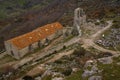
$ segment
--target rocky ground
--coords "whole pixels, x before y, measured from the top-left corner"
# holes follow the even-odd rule
[[[80,52],[79,53],[75,52],[71,55],[67,56],[63,56],[61,59],[57,60],[54,62],[49,63],[44,65],[41,65],[42,68],[46,68],[44,69],[46,70],[39,75],[35,77],[35,80],[114,80],[112,79],[117,80],[119,80],[120,78],[119,74],[120,68],[119,70],[120,65],[119,63],[120,59],[120,55],[110,56],[100,58],[96,58],[96,60],[93,56],[93,55],[95,56],[99,56],[97,55],[92,54],[89,52],[85,51],[85,54],[84,55],[80,54],[82,55],[79,54]]]
[[[115,16],[117,17],[113,18],[113,22],[114,22],[110,29],[103,33],[100,38],[96,41],[96,43],[108,49],[119,51],[120,51],[120,25],[119,24],[120,20],[120,16]]]

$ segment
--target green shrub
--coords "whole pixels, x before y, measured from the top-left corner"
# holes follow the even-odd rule
[[[98,22],[96,22],[95,25],[100,25],[100,23]]]
[[[80,47],[80,48],[74,51],[74,54],[77,56],[84,56],[86,52],[86,50],[84,48]]]
[[[69,76],[72,72],[72,69],[71,68],[67,68],[61,73],[64,74],[65,76]]]

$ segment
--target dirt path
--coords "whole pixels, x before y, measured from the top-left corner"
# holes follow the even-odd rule
[[[104,52],[108,52],[114,54],[120,53],[118,52],[120,51],[115,51],[106,49],[97,45],[96,45],[94,42],[93,47],[100,51]]]
[[[73,53],[75,51],[73,50],[69,50],[71,51],[59,53],[57,54],[51,59],[42,64],[43,65],[45,65],[47,63],[53,62],[59,59],[65,55],[69,55]],[[30,75],[31,76],[38,74],[42,71],[45,70],[44,67],[40,66],[42,65],[40,64],[38,65],[27,73],[26,75]],[[18,78],[17,80],[19,80]]]
[[[107,30],[112,26],[112,21],[107,21],[108,25],[104,28],[100,30],[96,33],[91,36],[91,39],[94,40]]]
[[[67,52],[64,52],[57,54],[51,59],[45,62],[46,63],[54,62],[55,61],[66,55],[69,55],[73,53],[74,51],[75,50],[71,50]]]
[[[45,64],[51,62],[53,62],[59,59],[63,56],[65,55],[69,55],[73,53],[74,50],[72,50],[70,51],[56,54],[52,59],[51,59],[42,64],[40,64],[33,68],[29,71],[26,73],[26,75],[33,76],[37,74],[41,73],[41,71],[45,70],[44,67],[40,66]],[[21,78],[15,79],[17,80],[21,80],[22,76]]]
[[[113,54],[119,53],[119,51],[115,51],[106,49],[94,43],[95,40],[100,36],[101,36],[101,34],[105,32],[107,30],[112,26],[112,21],[110,21],[106,22],[109,24],[104,28],[100,30],[96,33],[92,35],[89,39],[86,39],[82,38],[83,43],[82,47],[86,48],[86,49],[90,47],[94,47],[96,49],[103,52],[109,52]]]
[[[83,43],[84,42],[83,46],[86,48],[93,45],[93,44],[97,37],[98,37],[112,26],[112,22],[110,21],[108,21],[108,25],[104,28],[100,30],[96,33],[90,36],[91,37],[87,39],[83,38],[82,39]]]

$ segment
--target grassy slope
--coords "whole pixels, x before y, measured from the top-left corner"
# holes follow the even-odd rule
[[[120,80],[120,65],[117,65],[118,62],[120,62],[120,56],[118,57],[114,57],[113,59],[113,63],[111,64],[106,64],[98,63],[99,70],[100,69],[104,70],[102,72],[103,80]]]
[[[113,63],[111,64],[103,64],[99,62],[98,63],[98,67],[101,71],[102,69],[102,71],[101,75],[103,79],[101,80],[120,80],[120,65],[117,65],[118,62],[120,62],[120,56],[118,57],[113,58]],[[82,70],[81,70],[77,72],[72,74],[69,76],[64,79],[66,80],[83,80],[81,76],[83,72]],[[88,79],[83,79],[86,80]]]

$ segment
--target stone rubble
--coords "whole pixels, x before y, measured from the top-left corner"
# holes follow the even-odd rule
[[[114,47],[118,45],[120,45],[120,28],[116,29],[111,29],[110,32],[110,34],[106,36],[108,37],[105,36],[100,39],[94,42],[96,42],[96,43],[101,45],[105,47]]]
[[[102,80],[102,77],[100,76],[92,76],[87,80]]]
[[[60,78],[56,77],[51,80],[65,80],[61,77],[58,77]]]
[[[111,64],[113,61],[111,57],[104,57],[106,58],[102,58],[98,59],[98,61],[104,64]]]

